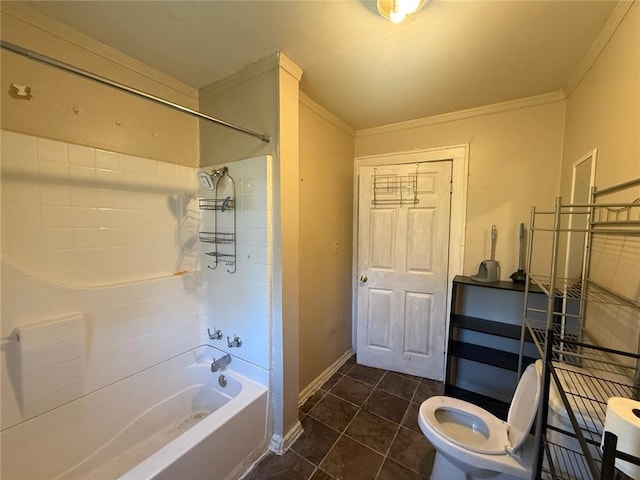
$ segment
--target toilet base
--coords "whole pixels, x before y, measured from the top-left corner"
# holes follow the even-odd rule
[[[481,469],[465,464],[449,457],[437,450],[430,478],[430,480],[474,480],[478,479],[505,480],[518,480],[518,477],[513,476],[502,473],[489,470]]]

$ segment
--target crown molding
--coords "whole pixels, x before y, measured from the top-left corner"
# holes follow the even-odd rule
[[[559,102],[566,100],[565,94],[561,91],[556,91],[538,95],[464,110],[412,120],[376,127],[366,129],[356,130],[356,136],[357,138],[387,133],[445,123],[481,116],[544,105]]]
[[[292,76],[299,82],[302,76],[303,72],[301,68],[282,52],[278,51],[277,54],[278,65],[284,70]]]
[[[344,132],[353,137],[354,137],[356,133],[355,129],[327,110],[301,91],[299,93],[299,99],[300,103],[319,116]]]
[[[636,0],[623,0],[618,2],[611,15],[598,36],[587,53],[582,59],[570,77],[563,90],[568,98],[593,66],[612,38],[628,12]]]

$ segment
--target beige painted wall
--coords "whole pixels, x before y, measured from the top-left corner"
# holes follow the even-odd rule
[[[476,274],[480,261],[490,258],[490,226],[496,224],[498,231],[496,256],[501,268],[501,278],[506,280],[513,271],[517,270],[518,258],[518,228],[520,221],[528,225],[531,205],[552,205],[559,185],[559,168],[562,150],[564,102],[558,94],[544,96],[427,119],[357,132],[355,147],[355,156],[380,154],[468,143],[470,151],[465,257],[463,274]]]
[[[351,326],[351,285],[353,210],[353,131],[306,96],[301,96],[300,113],[300,292],[299,319],[299,385],[301,391],[352,347]]]
[[[567,99],[566,131],[563,156],[561,192],[564,198],[570,199],[573,163],[593,149],[598,148],[595,186],[602,188],[640,177],[640,2],[634,2],[616,31],[594,64]],[[600,235],[592,250],[592,273],[599,281],[630,298],[640,301],[640,279],[638,275],[640,268],[640,241],[639,237],[627,238],[621,243],[621,237],[610,237],[603,241]],[[600,343],[608,347],[634,352],[640,347],[640,313],[630,308],[599,304],[588,304],[586,326]],[[631,201],[640,195],[640,187],[625,198],[608,198],[604,201]]]
[[[2,128],[8,130],[190,166],[198,164],[198,121],[194,118],[77,76],[34,61],[3,49],[0,58],[2,65]],[[110,79],[191,108],[197,108],[197,91],[158,71],[81,34],[34,11],[24,4],[15,2],[1,2],[1,33],[4,40]],[[12,83],[30,87],[33,97],[29,100],[19,100],[9,96],[8,87]]]
[[[569,198],[573,163],[594,148],[598,148],[596,186],[604,187],[640,176],[640,2],[635,2],[596,62],[568,98],[567,103],[566,126],[562,172],[562,195]]]
[[[220,81],[199,90],[200,110],[201,112],[256,132],[269,135],[272,141],[266,143],[257,138],[203,121],[200,126],[201,136],[201,165],[206,166],[269,154],[278,155],[278,127],[277,123],[278,115],[278,55],[273,54]]]

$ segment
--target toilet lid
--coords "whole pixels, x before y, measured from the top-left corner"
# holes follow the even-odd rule
[[[518,384],[511,403],[507,418],[509,447],[506,449],[510,452],[517,450],[524,442],[528,435],[535,417],[538,405],[540,394],[540,375],[534,364],[530,364],[525,370]]]

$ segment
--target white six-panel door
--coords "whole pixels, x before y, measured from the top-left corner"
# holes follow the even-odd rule
[[[358,362],[366,365],[442,380],[444,363],[449,243],[450,197],[452,161],[439,161],[409,164],[361,167],[359,172],[358,243],[357,342]]]

